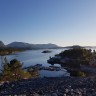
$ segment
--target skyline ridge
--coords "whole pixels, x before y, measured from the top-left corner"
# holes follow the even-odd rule
[[[95,46],[87,45],[84,46],[80,45],[74,45],[64,46],[60,46],[57,44],[50,43],[42,44],[44,43],[41,44],[37,43],[39,44],[25,42],[18,41],[14,41],[7,44],[6,44],[1,40],[0,39],[0,44],[1,42],[5,45],[3,46],[7,46],[11,44],[15,43],[19,44],[18,43],[22,44],[21,43],[33,45],[45,45],[50,44],[55,45],[59,47],[68,47],[75,46],[88,47],[96,47],[96,44]]]

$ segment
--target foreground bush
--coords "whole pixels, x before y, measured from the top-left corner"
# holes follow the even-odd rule
[[[9,64],[7,60],[5,57],[4,62],[2,67],[2,71],[0,76],[2,77],[0,78],[2,82],[3,81],[15,81],[20,80],[26,78],[30,78],[31,76],[29,72],[25,71],[22,69],[22,65],[18,60],[14,59],[10,61],[10,62]]]
[[[72,76],[74,76],[79,77],[77,76],[81,77],[85,77],[86,75],[84,72],[80,71],[71,71],[70,74]]]

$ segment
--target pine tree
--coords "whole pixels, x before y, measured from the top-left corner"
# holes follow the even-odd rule
[[[4,81],[8,80],[9,81],[15,81],[20,80],[24,78],[30,78],[31,76],[29,72],[25,72],[22,68],[22,64],[20,63],[21,62],[15,59],[11,60],[9,64],[7,58],[4,58],[4,62],[2,74],[2,80]]]

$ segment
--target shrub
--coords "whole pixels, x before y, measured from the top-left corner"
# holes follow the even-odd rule
[[[80,71],[70,71],[70,75],[72,76],[81,77],[85,77],[86,75],[84,72]]]

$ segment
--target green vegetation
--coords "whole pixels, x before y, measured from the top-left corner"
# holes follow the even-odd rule
[[[70,64],[68,63],[73,64],[69,66],[75,65],[80,66],[80,64],[85,65],[89,65],[90,61],[92,58],[96,59],[96,56],[93,54],[96,52],[92,53],[91,50],[89,50],[82,48],[76,48],[78,49],[73,48],[73,49],[66,50],[62,52],[59,54],[57,55],[61,56],[61,59],[63,59],[67,58],[68,59],[66,63],[67,63]],[[94,55],[94,56],[93,57],[93,55]]]
[[[80,48],[78,49],[72,49],[66,50],[60,53],[59,55],[63,58],[65,57],[73,59],[80,59],[84,60],[87,59],[91,59],[89,58],[93,55],[92,54],[91,50],[89,50]]]
[[[22,70],[22,65],[18,60],[14,59],[9,62],[11,63],[8,63],[8,61],[5,56],[4,60],[4,64],[3,62],[0,76],[0,80],[3,81],[15,81],[20,80],[26,78],[31,78],[31,74],[29,72]]]
[[[70,71],[70,76],[74,76],[79,77],[77,76],[81,77],[85,77],[86,75],[87,74],[81,71]]]
[[[72,48],[68,50],[63,51],[60,53],[55,55],[55,57],[50,58],[47,62],[51,64],[53,64],[57,63],[61,65],[61,66],[66,68],[69,72],[71,76],[84,76],[82,77],[86,76],[91,72],[92,74],[96,74],[94,73],[96,72],[92,71],[92,68],[96,67],[96,53],[94,49],[92,53],[92,50],[91,49],[87,50],[89,49],[86,49],[78,47],[78,48],[76,47],[74,48]],[[88,67],[90,70],[87,70]]]
[[[71,49],[63,51],[60,53],[55,55],[55,57],[53,57],[46,61],[51,64],[56,64],[57,63],[61,65],[63,67],[75,68],[79,68],[80,70],[81,65],[86,65],[84,66],[88,65],[87,66],[91,65],[92,66],[96,66],[96,54],[95,49],[92,53],[91,49],[87,50],[89,49],[79,48],[71,48]]]
[[[34,78],[39,76],[39,74],[38,69],[33,69],[33,70],[30,68],[28,68],[27,71],[28,72],[30,73],[33,78],[34,76]]]
[[[27,49],[21,48],[0,48],[0,55],[6,55],[13,54],[17,52],[25,51]]]

